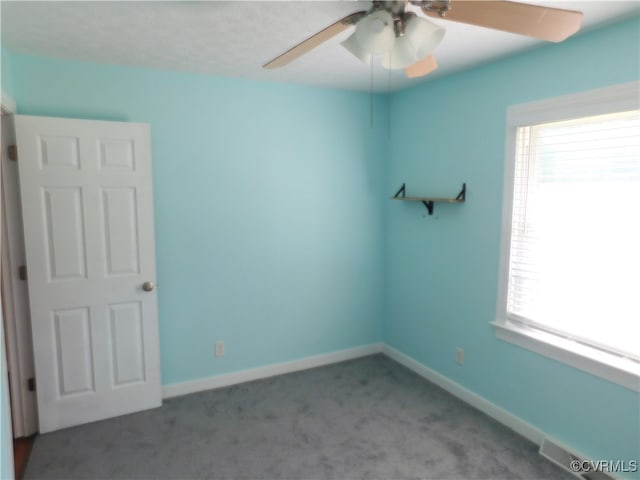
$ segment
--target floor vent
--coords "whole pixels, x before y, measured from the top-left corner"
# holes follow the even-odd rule
[[[617,478],[601,470],[607,465],[600,465],[596,462],[592,462],[569,451],[564,447],[556,443],[552,440],[545,438],[538,453],[568,471],[572,473],[577,477],[586,480],[615,480]]]

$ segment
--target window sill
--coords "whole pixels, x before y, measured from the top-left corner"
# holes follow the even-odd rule
[[[524,328],[506,322],[495,320],[492,324],[495,330],[496,336],[500,339],[566,364],[625,387],[634,391],[640,391],[640,365],[624,358],[617,357],[581,344],[546,333]]]

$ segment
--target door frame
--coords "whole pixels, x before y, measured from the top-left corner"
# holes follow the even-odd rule
[[[1,254],[2,262],[1,274],[3,285],[1,299],[4,318],[7,368],[9,375],[9,388],[11,403],[11,412],[14,438],[29,436],[38,431],[37,408],[35,393],[27,390],[28,379],[34,377],[34,369],[33,348],[30,330],[31,326],[28,311],[28,295],[26,282],[18,279],[17,272],[18,267],[25,264],[24,253],[24,235],[21,223],[20,204],[18,188],[17,168],[11,171],[2,164],[2,184],[0,191],[3,195],[1,212],[2,250]],[[16,103],[2,91],[1,102],[3,114],[13,114],[17,112]],[[17,310],[27,317],[27,322],[18,322]],[[15,132],[12,131],[12,137],[7,144],[15,144]],[[1,157],[3,162],[7,162],[5,150]]]

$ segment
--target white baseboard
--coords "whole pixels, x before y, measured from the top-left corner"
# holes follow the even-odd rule
[[[384,354],[457,397],[474,407],[533,442],[537,445],[541,445],[542,441],[545,436],[544,432],[511,413],[496,405],[486,399],[424,365],[423,364],[388,345],[384,344],[383,349]]]
[[[379,353],[384,354],[493,418],[537,444],[541,444],[545,434],[541,431],[523,420],[417,361],[383,342],[322,354],[282,363],[275,364],[173,384],[163,385],[162,390],[162,398],[169,398],[237,384],[317,367]]]
[[[384,347],[382,342],[308,357],[293,361],[269,365],[246,370],[178,383],[165,385],[162,386],[162,398],[169,398],[232,385],[308,369],[349,360],[382,352]]]
[[[269,365],[261,367],[184,382],[166,385],[162,387],[162,398],[169,398],[232,385],[327,365],[379,353],[384,354],[455,396],[486,414],[539,446],[547,436],[543,431],[537,428],[499,406],[428,367],[411,357],[384,343],[376,343],[367,345],[308,357],[293,361]],[[567,451],[571,451],[569,447],[563,446]],[[580,458],[586,457],[576,454]]]
[[[581,459],[588,459],[585,455],[578,453],[570,447],[550,437],[546,433],[517,416],[428,367],[411,357],[388,345],[383,343],[382,353],[413,371],[422,377],[435,384],[509,428],[541,447],[545,438]],[[571,471],[564,465],[558,464],[567,471],[579,477],[584,478]],[[615,480],[621,480],[616,476],[608,473],[609,477]]]

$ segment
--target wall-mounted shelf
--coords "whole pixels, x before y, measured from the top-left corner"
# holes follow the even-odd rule
[[[390,199],[394,200],[411,201],[422,202],[427,209],[429,215],[433,215],[434,204],[439,202],[442,203],[461,203],[465,202],[466,196],[466,183],[463,183],[461,190],[455,198],[420,197],[406,196],[406,184],[403,183],[401,187],[395,195]]]

